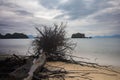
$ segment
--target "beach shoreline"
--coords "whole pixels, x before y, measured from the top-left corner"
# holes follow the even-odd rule
[[[47,62],[48,65],[55,66],[60,68],[64,68],[67,72],[70,72],[64,76],[65,80],[120,80],[120,68],[114,68],[116,67],[109,68],[111,67],[107,68],[109,67],[95,67],[82,65],[70,63],[58,61],[54,62]]]
[[[66,79],[64,80],[120,80],[120,68],[119,66],[117,67],[113,65],[114,66],[109,66],[105,65],[107,66],[102,65],[94,66],[90,64],[88,65],[84,65],[84,64],[82,65],[73,63],[58,61],[51,61],[46,62],[46,63],[45,67],[49,69],[49,66],[52,66],[62,68],[66,70],[66,71],[70,73],[65,74],[64,78]],[[10,55],[0,55],[0,60],[4,60],[6,58],[12,56]],[[54,78],[49,79],[51,80]]]

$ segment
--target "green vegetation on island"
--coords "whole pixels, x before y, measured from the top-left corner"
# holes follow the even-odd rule
[[[74,33],[76,34],[72,34],[71,38],[85,38],[85,34],[79,33]]]
[[[86,37],[85,34],[81,33],[76,33],[72,34],[71,38],[93,38],[91,37]]]
[[[28,37],[28,36],[22,33],[14,33],[12,34],[8,33],[4,35],[0,34],[0,39],[27,39]]]

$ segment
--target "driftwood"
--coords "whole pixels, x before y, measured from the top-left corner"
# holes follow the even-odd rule
[[[88,80],[92,80],[92,77],[89,76],[89,74],[101,74],[109,76],[118,76],[115,74],[111,74],[103,72],[101,72],[97,70],[66,70],[65,68],[58,66],[53,66],[46,64],[41,72],[37,73],[40,74],[36,76],[37,80],[65,80],[65,78],[74,78],[72,79],[77,78]],[[76,64],[78,65],[92,67],[97,69],[101,69],[113,72],[120,74],[120,73],[109,68],[108,67],[110,66],[105,66],[97,64],[98,63],[93,63],[81,61],[76,61],[72,58],[74,57],[78,58],[79,57],[68,55],[66,56],[72,57],[68,59],[70,60],[65,59],[67,60],[61,60],[66,63]],[[70,75],[73,74],[75,75]],[[59,62],[59,59],[58,60]]]
[[[17,68],[25,64],[26,63],[26,59],[24,58],[22,58],[14,54],[15,55],[11,55],[11,56],[4,59],[5,60],[0,60],[0,77],[7,76],[7,74],[13,71]]]
[[[44,66],[46,61],[46,56],[44,54],[40,54],[38,58],[35,58],[31,56],[29,57],[28,58],[26,62],[27,63],[22,66],[18,68],[9,74],[12,77],[8,79],[1,79],[0,77],[0,80],[32,80],[32,78],[36,80],[36,79],[39,80],[53,80],[51,79],[60,80],[65,80],[65,78],[77,78],[77,77],[81,79],[81,78],[89,80],[91,80],[91,76],[90,78],[88,74],[94,73],[99,74],[109,75],[112,76],[117,76],[114,74],[108,74],[103,72],[99,72],[95,70],[94,72],[94,70],[90,71],[86,70],[78,70],[80,71],[76,70],[78,71],[73,70],[67,71],[63,68],[58,66],[53,66],[46,64],[46,66]],[[77,57],[75,56],[68,56],[71,57],[71,58],[68,58],[71,60],[63,60],[63,62],[71,63],[73,64],[77,64],[83,66],[93,67],[96,68],[103,69],[114,72],[119,73],[108,68],[106,67],[108,66],[102,66],[95,63],[91,63],[82,61],[76,61],[73,59],[72,58],[73,57]],[[18,60],[23,60],[21,58],[15,55],[14,58],[17,58],[15,59],[14,60],[18,59],[16,60],[20,61]],[[77,74],[75,75],[69,75],[67,74]],[[79,76],[77,75],[78,73],[79,75]]]
[[[35,76],[38,74],[45,64],[46,62],[46,56],[43,52],[42,55],[41,53],[37,59],[34,59],[33,64],[30,69],[28,73],[29,75],[25,78],[23,79],[26,80],[32,80],[33,77],[36,78]]]
[[[25,64],[22,66],[18,68],[9,74],[9,76],[15,78],[17,80],[21,80],[29,75],[28,74],[28,73],[33,63],[32,62],[34,58],[33,57],[29,57],[27,60],[26,64]]]
[[[39,54],[39,58],[29,57],[25,65],[22,66],[18,68],[14,71],[9,74],[9,75],[15,79],[16,80],[31,80],[34,74],[36,74],[39,70],[40,72],[40,68],[41,70],[44,65],[46,61],[46,56],[43,54],[41,54],[40,56]]]
[[[18,56],[14,54],[7,57],[3,57],[5,58],[2,60],[0,60],[0,80],[16,80],[12,78],[14,77],[9,76],[10,73],[14,71],[18,68],[21,67],[21,66],[26,64],[26,60],[28,60],[26,58],[22,56]]]

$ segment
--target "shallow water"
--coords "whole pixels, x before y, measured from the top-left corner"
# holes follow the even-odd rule
[[[96,38],[92,39],[74,39],[74,42],[78,43],[77,44],[77,46],[74,52],[76,56],[79,56],[86,57],[84,60],[83,58],[84,61],[93,62],[101,64],[110,65],[115,65],[120,66],[120,62],[119,64],[120,58],[120,38]],[[89,59],[86,59],[87,57]]]
[[[84,58],[76,59],[79,60],[90,62],[93,62],[106,65],[111,65],[120,66],[119,62],[120,60],[120,38],[94,38],[90,39],[72,39],[77,45],[74,51],[73,50],[73,55],[81,57],[85,57]],[[27,52],[28,54],[28,50],[31,46],[33,39],[0,39],[0,53],[9,54],[15,54],[22,55],[26,55]],[[33,53],[32,50],[31,53]]]

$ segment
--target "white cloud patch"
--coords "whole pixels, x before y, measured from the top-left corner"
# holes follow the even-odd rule
[[[48,19],[52,19],[57,16],[63,14],[58,10],[42,10],[44,11],[39,11],[34,14],[34,17],[38,17]],[[49,13],[48,14],[48,12],[49,12]]]
[[[60,0],[60,4],[66,3],[70,0]]]

